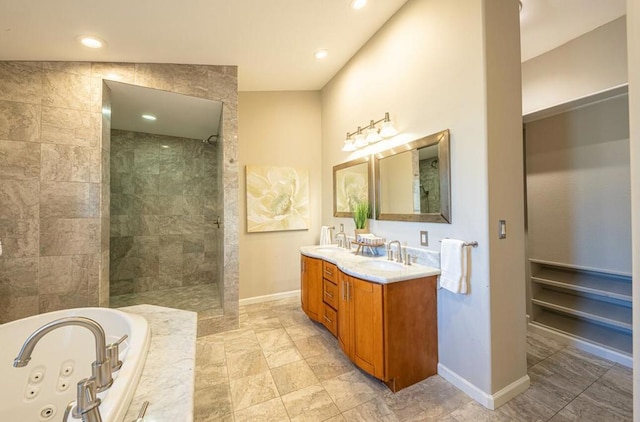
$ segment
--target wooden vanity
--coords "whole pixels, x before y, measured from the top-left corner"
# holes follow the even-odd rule
[[[438,352],[437,339],[436,275],[386,283],[374,282],[345,273],[335,264],[324,259],[301,255],[301,296],[302,308],[309,318],[324,325],[337,339],[342,350],[358,367],[384,382],[394,393],[437,373]]]

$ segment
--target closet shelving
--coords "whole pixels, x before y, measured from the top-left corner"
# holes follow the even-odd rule
[[[588,342],[630,358],[632,351],[632,291],[631,276],[530,259],[532,303],[531,323]]]

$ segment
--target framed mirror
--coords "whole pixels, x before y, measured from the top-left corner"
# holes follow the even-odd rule
[[[451,208],[449,130],[445,130],[376,154],[374,158],[375,182],[376,193],[375,208],[376,219],[381,220],[451,223]]]
[[[353,208],[356,203],[364,201],[371,203],[373,199],[372,166],[370,157],[367,156],[340,164],[333,167],[333,215],[336,217],[353,217]]]

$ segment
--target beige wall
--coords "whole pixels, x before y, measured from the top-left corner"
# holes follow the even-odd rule
[[[299,259],[299,246],[318,244],[321,221],[321,156],[321,100],[319,91],[291,91],[287,92],[243,92],[239,94],[239,117],[240,121],[239,144],[239,160],[241,193],[239,206],[240,220],[240,298],[249,298],[292,291],[300,289]],[[302,167],[309,170],[310,208],[310,230],[254,233],[246,233],[246,208],[245,169],[246,165]]]
[[[529,258],[608,271],[631,273],[631,223],[629,157],[629,129],[628,96],[621,96],[526,124],[527,191]]]
[[[334,165],[448,128],[451,132],[452,224],[414,223],[371,221],[370,230],[389,239],[397,239],[411,246],[419,246],[419,230],[429,230],[430,249],[439,250],[438,240],[447,237],[478,241],[480,246],[472,251],[471,293],[465,296],[438,291],[439,361],[447,376],[485,405],[492,405],[493,393],[526,376],[525,337],[522,167],[518,2],[506,0],[493,5],[481,0],[409,0],[322,90],[323,221],[344,222],[348,232],[354,225],[349,219],[331,218],[331,170]],[[384,115],[389,110],[401,134],[389,141],[384,141],[364,151],[348,154],[341,151],[344,133]],[[496,236],[497,216],[509,219],[511,237],[498,247],[490,238]],[[490,206],[488,180],[504,179],[492,193]],[[499,270],[496,266],[506,262],[512,263]]]
[[[496,392],[513,382],[516,376],[526,376],[526,319],[524,210],[523,165],[523,147],[521,117],[521,70],[513,61],[513,55],[520,57],[518,2],[512,2],[507,6],[504,2],[486,0],[485,26],[487,117],[488,205],[489,217],[485,224],[489,232],[490,262],[490,308],[491,332],[492,392]],[[499,239],[497,234],[499,219],[507,222],[507,239]],[[526,383],[519,386],[520,392],[528,386],[528,378]]]
[[[546,53],[522,63],[523,114],[527,114],[590,95],[623,84],[627,83],[626,26],[626,20],[623,16]]]

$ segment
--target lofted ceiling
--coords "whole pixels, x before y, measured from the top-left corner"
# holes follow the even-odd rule
[[[238,65],[239,87],[242,91],[286,90],[317,90],[322,88],[360,48],[407,0],[369,0],[367,6],[360,10],[350,9],[348,0],[114,0],[106,3],[93,0],[0,0],[0,60],[105,61]],[[526,60],[565,43],[572,39],[625,14],[625,0],[522,0],[522,59]],[[92,51],[74,40],[79,34],[94,34],[106,40],[107,48]],[[329,50],[329,56],[320,62],[312,54],[322,48]]]
[[[583,34],[593,30],[626,14],[626,0],[521,0],[523,5],[520,16],[521,26],[521,60],[525,61],[557,47]]]

